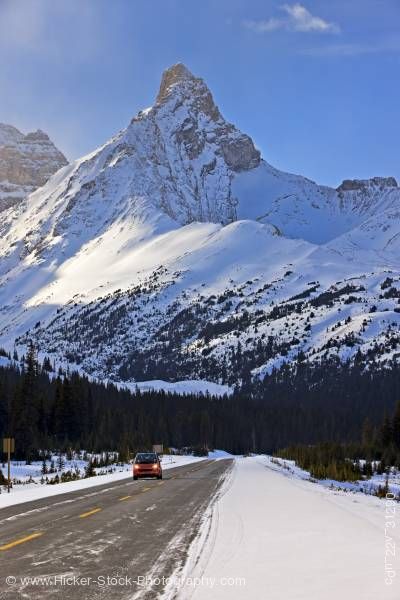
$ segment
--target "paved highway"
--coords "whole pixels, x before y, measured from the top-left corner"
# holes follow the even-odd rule
[[[85,490],[81,490],[0,510],[0,598],[6,600],[54,598],[89,599],[139,598],[145,600],[159,597],[163,590],[163,578],[168,577],[184,559],[189,545],[197,531],[199,522],[206,508],[217,492],[232,464],[231,460],[212,461],[208,460],[165,471],[163,480],[120,481]],[[153,577],[153,586],[143,585],[145,576]]]

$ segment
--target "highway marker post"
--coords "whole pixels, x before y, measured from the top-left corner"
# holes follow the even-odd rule
[[[15,452],[15,438],[11,438],[7,437],[9,438],[3,438],[3,453],[7,454],[8,470],[7,487],[8,493],[10,493],[11,481],[11,470],[10,466],[11,460],[11,453]]]

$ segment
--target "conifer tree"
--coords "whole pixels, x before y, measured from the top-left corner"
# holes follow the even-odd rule
[[[64,469],[65,464],[62,453],[60,452],[57,459],[57,468],[60,472],[61,471]]]
[[[36,442],[37,432],[38,406],[37,390],[38,370],[38,366],[35,347],[32,342],[29,345],[27,355],[24,364],[24,368],[21,383],[15,391],[14,409],[12,417],[12,427],[14,436],[17,442],[16,444],[17,454],[26,460],[30,460],[37,446]]]
[[[85,478],[87,478],[95,476],[96,474],[94,466],[92,459],[90,459],[85,469]]]
[[[373,430],[369,419],[367,416],[364,420],[362,430],[362,443],[364,447],[368,447],[372,445],[373,439]]]
[[[4,486],[7,485],[7,480],[4,476],[2,471],[0,468],[0,486]]]
[[[390,417],[386,414],[385,414],[381,429],[381,442],[383,447],[386,448],[392,443],[393,435],[392,423]]]

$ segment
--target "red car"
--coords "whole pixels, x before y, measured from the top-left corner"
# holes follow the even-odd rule
[[[133,466],[133,479],[137,480],[141,477],[155,477],[158,479],[162,479],[162,469],[159,457],[156,453],[152,452],[143,452],[137,454],[134,461]]]

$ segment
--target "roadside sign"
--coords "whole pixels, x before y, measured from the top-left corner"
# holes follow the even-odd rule
[[[162,455],[163,453],[163,444],[153,444],[153,452],[158,453],[156,454]]]
[[[10,460],[10,455],[15,452],[15,439],[13,438],[3,438],[3,452],[7,454],[8,468],[8,479],[7,483],[8,493],[10,493],[11,481]]]
[[[3,452],[8,454],[9,453],[14,453],[15,451],[15,439],[13,438],[3,438]]]

